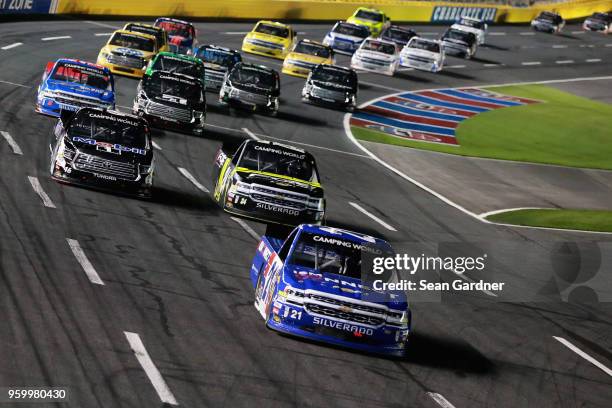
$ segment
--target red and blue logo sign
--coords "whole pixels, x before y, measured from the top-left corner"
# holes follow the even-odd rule
[[[541,101],[494,93],[496,92],[474,88],[464,88],[462,89],[446,89],[415,91],[385,97],[362,108],[351,116],[350,125],[378,131],[394,136],[415,140],[454,145],[458,145],[455,132],[460,122],[480,113],[502,108],[537,103]]]

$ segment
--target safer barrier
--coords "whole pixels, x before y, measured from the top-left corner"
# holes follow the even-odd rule
[[[372,5],[386,12],[394,21],[405,22],[446,22],[451,21],[462,15],[471,15],[500,23],[527,23],[542,10],[551,10],[559,12],[566,19],[582,18],[595,12],[612,10],[612,0],[576,0],[563,3],[538,4],[531,7],[516,7],[469,3],[386,0],[374,0],[367,2],[351,0],[198,0],[191,1],[166,0],[58,0],[57,12],[63,14],[81,14],[107,16],[117,15],[124,16],[178,16],[203,18],[299,20],[338,20],[347,18],[359,5]],[[1,1],[26,1],[28,0],[0,0]]]

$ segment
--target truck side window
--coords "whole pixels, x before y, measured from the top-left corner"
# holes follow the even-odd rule
[[[297,234],[298,229],[294,229],[294,231],[288,236],[280,250],[278,254],[280,259],[284,262],[285,261],[290,249],[293,242]]]

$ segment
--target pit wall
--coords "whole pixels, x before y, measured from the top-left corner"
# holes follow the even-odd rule
[[[585,17],[596,11],[612,11],[612,0],[577,0],[536,5],[529,7],[515,7],[468,3],[455,3],[393,0],[372,0],[368,2],[352,0],[195,0],[188,1],[172,0],[0,0],[0,14],[25,13],[74,14],[98,16],[175,16],[223,19],[248,19],[252,20],[265,19],[283,20],[330,21],[346,19],[359,6],[372,6],[384,11],[396,22],[443,23],[454,21],[457,17],[467,15],[498,23],[527,23],[542,10],[558,11],[565,19],[576,19]]]

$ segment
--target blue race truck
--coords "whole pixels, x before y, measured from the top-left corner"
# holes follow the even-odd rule
[[[72,59],[60,59],[54,62],[47,63],[42,79],[37,91],[35,112],[54,117],[60,117],[62,110],[75,112],[82,107],[109,109],[115,109],[115,93],[113,77],[109,69],[89,62]]]
[[[331,227],[303,224],[294,229],[285,241],[269,236],[262,237],[252,264],[250,275],[255,291],[255,306],[270,329],[284,333],[366,352],[404,357],[411,326],[411,313],[404,293],[386,293],[373,290],[362,283],[362,261],[369,257],[364,254],[380,256],[393,256],[393,250],[387,242],[370,236]]]

